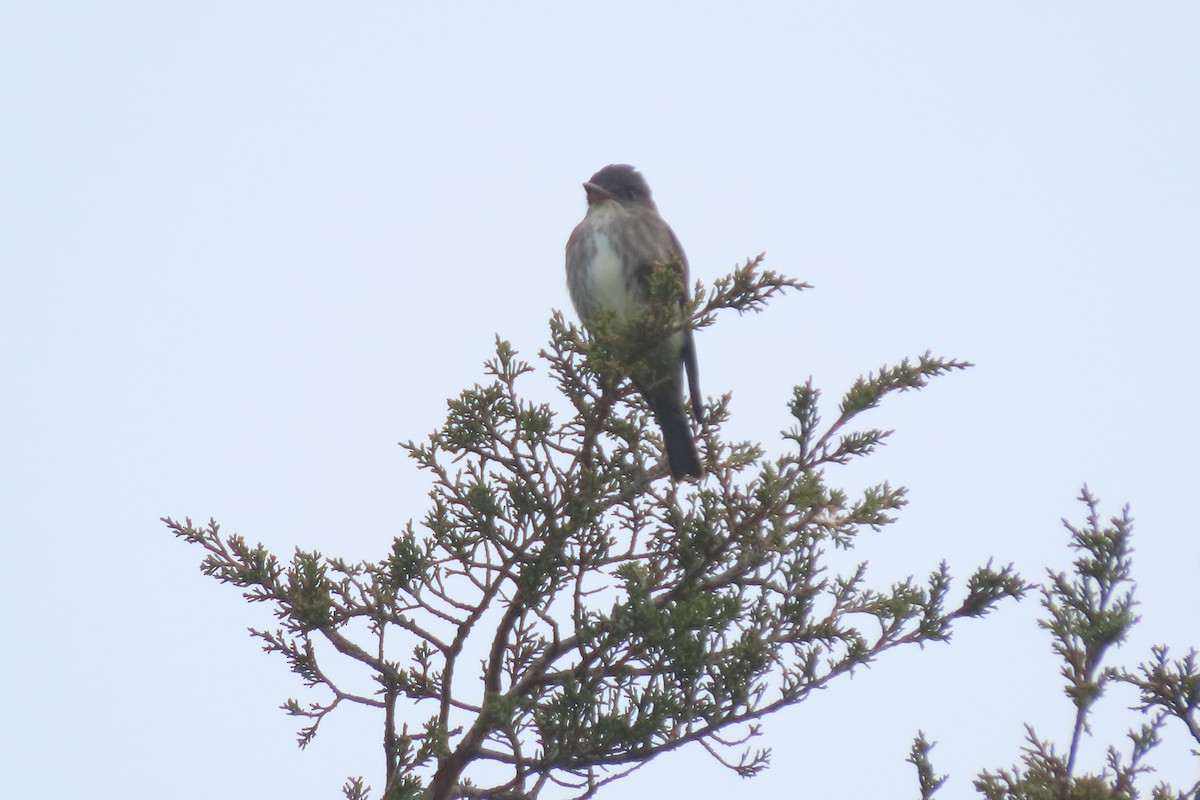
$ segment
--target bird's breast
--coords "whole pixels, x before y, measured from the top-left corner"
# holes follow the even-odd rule
[[[621,320],[626,319],[633,310],[635,299],[631,296],[629,284],[629,272],[609,235],[602,229],[594,231],[593,238],[595,253],[588,268],[587,280],[595,307],[612,312]]]

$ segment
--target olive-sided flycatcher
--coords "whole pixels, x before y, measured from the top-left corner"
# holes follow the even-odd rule
[[[679,264],[685,294],[689,285],[687,259],[677,237],[659,214],[644,177],[630,165],[614,164],[603,168],[584,184],[588,206],[585,216],[571,234],[566,247],[566,268],[568,289],[576,311],[586,326],[601,310],[611,312],[619,323],[628,320],[650,304],[650,270],[654,264]],[[647,401],[662,432],[671,475],[676,479],[703,477],[703,470],[683,407],[683,374],[686,369],[693,412],[699,419],[703,409],[698,383],[698,371],[692,329],[684,329],[665,337],[647,362],[662,367],[635,380],[635,385]]]

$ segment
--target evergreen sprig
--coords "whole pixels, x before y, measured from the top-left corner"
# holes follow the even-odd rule
[[[1134,800],[1140,795],[1138,778],[1153,771],[1148,758],[1161,741],[1161,732],[1171,717],[1181,720],[1192,737],[1200,744],[1197,709],[1200,704],[1200,679],[1194,651],[1178,661],[1169,659],[1165,646],[1153,648],[1153,659],[1132,672],[1104,666],[1104,661],[1112,647],[1123,642],[1136,622],[1131,543],[1133,524],[1127,508],[1106,522],[1099,515],[1097,498],[1084,486],[1079,499],[1088,509],[1084,524],[1062,521],[1070,535],[1070,547],[1078,554],[1071,572],[1049,571],[1041,602],[1046,614],[1038,624],[1051,634],[1052,649],[1061,661],[1064,690],[1076,708],[1069,743],[1064,752],[1027,725],[1021,764],[981,773],[973,785],[987,800]],[[1095,705],[1114,683],[1129,683],[1141,690],[1141,710],[1150,718],[1127,731],[1128,749],[1108,746],[1102,768],[1097,772],[1082,770],[1078,763],[1081,738],[1090,731],[1089,720]],[[914,744],[910,761],[916,765],[922,800],[928,800],[946,780],[930,781],[934,769],[927,758],[931,747],[921,733]],[[1200,783],[1178,793],[1164,782],[1150,789],[1154,800],[1196,800],[1200,795]]]

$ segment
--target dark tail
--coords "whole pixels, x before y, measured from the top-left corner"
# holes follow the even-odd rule
[[[668,391],[657,397],[648,398],[662,433],[669,466],[672,477],[677,480],[685,478],[703,478],[704,472],[682,405],[673,392]]]

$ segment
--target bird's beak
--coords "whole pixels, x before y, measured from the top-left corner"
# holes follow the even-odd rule
[[[614,200],[617,198],[612,193],[593,183],[586,182],[582,184],[586,193],[587,201],[589,205],[606,200]]]

